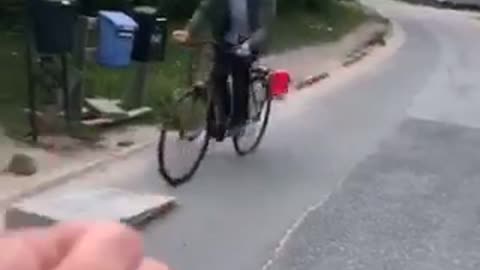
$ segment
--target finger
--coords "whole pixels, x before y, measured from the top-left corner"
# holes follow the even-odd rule
[[[50,269],[56,266],[63,257],[65,253],[83,233],[87,228],[81,224],[64,224],[44,229],[31,229],[12,232],[7,232],[4,236],[0,238],[0,246],[9,248],[2,248],[0,255],[0,269],[33,270],[39,270]]]
[[[145,258],[138,269],[139,270],[168,270],[168,268],[166,265],[159,262],[150,258]]]
[[[51,269],[57,266],[60,262],[70,251],[79,239],[81,239],[88,230],[89,226],[85,223],[63,223],[52,227],[44,232],[46,237],[37,242],[33,240],[31,245],[36,249],[36,253],[41,255],[48,250],[52,250],[50,257],[44,255],[41,263],[42,269]]]
[[[136,270],[139,266],[142,260],[143,249],[141,240],[138,234],[124,226],[116,224],[99,224],[90,228],[75,245],[56,269],[57,270]]]

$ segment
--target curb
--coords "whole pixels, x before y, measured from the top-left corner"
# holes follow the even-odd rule
[[[92,161],[84,164],[66,172],[59,173],[58,175],[48,176],[44,177],[44,179],[50,178],[51,180],[43,182],[31,188],[21,191],[14,195],[13,195],[6,199],[0,200],[0,209],[9,205],[17,201],[28,197],[68,183],[75,178],[89,171],[93,170],[102,166],[110,164],[122,159],[126,158],[131,155],[142,151],[155,144],[154,140],[142,143],[123,150]]]
[[[326,72],[322,72],[322,73],[316,75],[310,76],[303,80],[297,83],[295,87],[297,90],[301,90],[305,88],[309,87],[317,83],[330,77],[330,73]]]
[[[348,67],[359,62],[369,54],[370,53],[366,50],[371,47],[365,47],[361,49],[355,51],[349,55],[348,55],[346,59],[342,64],[343,67]]]
[[[345,60],[341,63],[343,67],[349,67],[359,62],[363,59],[370,54],[370,49],[376,46],[386,46],[386,38],[390,35],[393,30],[391,26],[391,21],[388,20],[385,31],[373,33],[371,37],[367,41],[360,45],[349,54],[347,55]],[[331,76],[329,72],[321,72],[321,73],[314,75],[308,77],[298,82],[295,86],[296,90],[301,90],[312,86],[322,81],[327,79]]]

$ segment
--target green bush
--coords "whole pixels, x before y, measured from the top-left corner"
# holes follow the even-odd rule
[[[2,2],[0,5],[0,29],[5,28],[10,28],[14,25],[21,23],[23,16],[22,12],[24,11],[23,4],[25,2],[18,0],[1,0]]]
[[[169,17],[172,21],[180,21],[190,17],[201,0],[77,0],[79,4],[94,10],[107,9],[123,9],[129,6],[136,5],[150,5],[159,6],[163,13]],[[299,0],[295,1],[291,0],[278,0],[277,4],[279,12],[282,13],[292,12],[305,9],[314,11],[327,12],[331,7],[331,3],[338,0]],[[20,23],[22,18],[25,1],[33,1],[31,0],[0,0],[3,2],[0,6],[0,24],[6,25],[4,24]]]
[[[295,1],[289,0],[277,0],[278,11],[282,14],[283,13],[287,13],[296,11],[300,10],[302,11],[307,10],[316,12],[320,11],[321,12],[327,12],[331,7],[332,2],[337,0],[299,0]]]

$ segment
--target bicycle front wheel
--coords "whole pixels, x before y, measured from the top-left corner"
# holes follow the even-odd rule
[[[177,101],[172,112],[173,117],[162,126],[158,147],[158,160],[160,173],[168,184],[175,187],[187,182],[194,176],[207,152],[209,143],[209,135],[206,129],[207,111],[205,99],[193,91],[186,94]]]
[[[249,120],[246,125],[245,130],[242,134],[237,135],[232,138],[234,147],[238,155],[242,156],[247,155],[255,151],[259,146],[266,132],[270,116],[272,101],[272,97],[267,80],[264,78],[256,78],[251,83],[249,95]]]

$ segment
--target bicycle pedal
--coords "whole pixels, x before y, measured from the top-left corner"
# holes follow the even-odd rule
[[[211,128],[206,132],[208,132],[208,136],[218,142],[221,142],[225,139],[225,135],[220,136],[219,133],[219,131],[215,128]]]
[[[238,126],[240,127],[235,127],[227,131],[227,137],[239,137],[244,136],[246,131],[246,127],[244,126]]]
[[[199,138],[202,134],[203,133],[203,129],[197,129],[199,130],[188,131],[183,134],[183,138],[190,142],[194,141]]]

